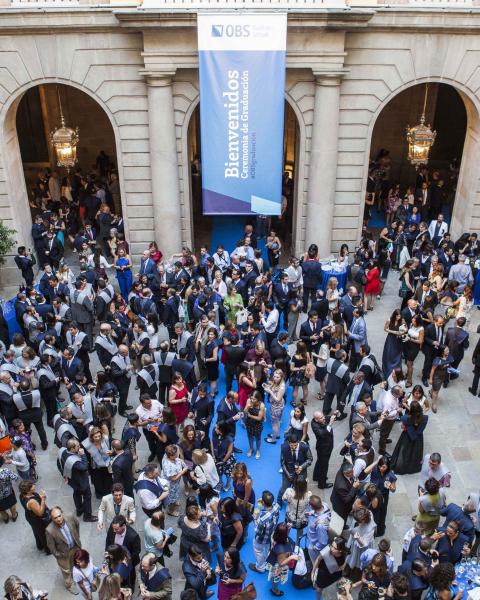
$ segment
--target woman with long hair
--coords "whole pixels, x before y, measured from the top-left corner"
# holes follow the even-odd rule
[[[401,417],[402,428],[402,432],[393,452],[392,457],[392,467],[398,475],[420,473],[423,456],[424,441],[423,440],[423,433],[426,427],[428,420],[428,416],[424,415],[421,405],[416,401],[412,401],[409,407],[409,413]]]
[[[216,423],[214,429],[211,442],[211,453],[214,458],[221,484],[223,485],[223,491],[227,492],[230,488],[230,479],[236,460],[233,451],[234,443],[233,438],[229,432],[227,424],[222,421]],[[227,478],[223,484],[223,474]]]
[[[311,360],[306,344],[302,341],[298,341],[296,351],[291,361],[291,371],[290,384],[293,388],[292,401],[295,405],[297,402],[299,388],[302,388],[303,396],[301,402],[306,406],[308,402],[308,391],[309,379],[306,375],[306,369],[307,365]]]
[[[270,418],[272,430],[270,434],[265,439],[266,442],[275,444],[279,437],[280,424],[285,404],[285,398],[286,388],[284,380],[284,375],[282,369],[276,369],[273,373],[269,382],[262,385],[265,392],[268,396],[268,400],[270,404]]]
[[[175,417],[177,427],[183,424],[188,415],[189,410],[188,397],[188,388],[181,374],[177,372],[175,372],[172,377],[172,383],[168,395],[168,403],[171,410]]]
[[[400,309],[396,308],[392,313],[389,319],[385,324],[384,329],[387,335],[384,345],[382,357],[382,369],[385,379],[389,376],[392,370],[402,365],[402,351],[403,347],[402,342],[402,337],[404,336],[405,332],[401,330],[403,323],[403,318]]]
[[[359,600],[377,600],[379,597],[379,589],[382,588],[386,590],[390,583],[390,577],[385,556],[381,553],[377,553],[373,558],[366,568],[362,572],[361,580],[353,585],[352,587],[362,586],[361,587],[358,597]]]
[[[224,552],[223,557],[219,557],[219,564],[216,565],[215,572],[219,578],[218,593],[217,600],[228,600],[242,591],[247,572],[245,566],[241,560],[239,551],[235,548],[230,548]]]
[[[364,304],[365,310],[373,310],[374,306],[375,298],[379,295],[381,290],[380,285],[380,272],[378,267],[378,263],[376,260],[372,260],[366,268],[365,270],[366,282],[364,292]]]
[[[99,591],[99,600],[129,600],[132,596],[132,591],[128,588],[122,587],[122,577],[117,573],[112,573],[103,578]]]
[[[124,249],[117,249],[117,255],[114,261],[114,267],[116,271],[117,280],[121,291],[122,298],[126,301],[128,301],[128,297],[131,289],[133,280],[132,271],[132,262],[130,256],[126,253]]]
[[[431,389],[430,393],[432,402],[432,410],[435,414],[437,411],[437,405],[439,392],[442,386],[447,379],[448,369],[451,365],[453,361],[453,357],[450,355],[449,346],[440,346],[437,351],[438,353],[434,359],[432,365],[429,378],[429,384],[431,385]]]
[[[308,429],[309,421],[306,415],[305,409],[304,405],[300,404],[295,406],[290,413],[289,427],[285,433],[285,436],[290,435],[294,436],[298,441],[308,441]]]
[[[371,483],[375,485],[382,495],[383,501],[376,514],[375,518],[377,526],[376,537],[383,536],[386,528],[386,517],[388,506],[390,493],[395,493],[397,477],[392,468],[390,459],[385,456],[381,456],[378,460],[371,473]]]
[[[286,585],[290,569],[289,566],[290,561],[297,561],[300,557],[294,553],[295,546],[293,542],[289,537],[289,528],[287,523],[278,523],[274,531],[272,538],[272,544],[266,565],[268,572],[268,579],[272,585],[270,592],[273,596],[283,596],[284,592],[279,589],[279,585]]]
[[[81,443],[88,453],[91,479],[95,490],[96,499],[100,499],[111,492],[112,482],[112,476],[109,471],[110,461],[110,442],[108,433],[103,433],[99,427],[94,426],[90,429],[88,437]]]
[[[306,513],[309,508],[309,502],[312,492],[308,490],[308,482],[306,479],[298,478],[294,481],[294,486],[287,488],[283,495],[282,500],[287,503],[286,512],[286,520],[292,528],[297,531],[296,539],[297,545],[303,535],[303,531],[309,522]]]
[[[133,567],[130,554],[124,546],[115,543],[110,545],[106,549],[105,556],[108,572],[110,574],[117,573],[121,578],[121,586],[131,588],[131,580]]]
[[[178,446],[171,444],[165,448],[165,453],[162,460],[162,477],[169,482],[169,492],[165,502],[168,514],[175,517],[179,516],[180,497],[181,489],[181,480],[188,472],[188,468],[184,462],[179,456],[179,451]]]
[[[415,287],[414,276],[412,272],[414,264],[414,260],[408,260],[405,264],[400,274],[399,281],[401,282],[400,287],[399,294],[402,299],[400,310],[402,310],[406,307],[408,302],[414,295],[415,291]]]
[[[227,497],[220,502],[219,507],[219,523],[221,538],[221,544],[223,549],[226,550],[233,547],[240,550],[244,543],[245,531],[243,524],[243,519],[236,502],[233,498]]]
[[[257,386],[257,382],[253,370],[247,362],[242,362],[239,367],[238,376],[238,403],[241,410],[244,410],[247,403],[248,399]]]
[[[254,449],[254,441],[256,445],[256,451],[255,458],[260,460],[260,453],[261,439],[266,412],[265,406],[263,402],[263,394],[255,390],[248,400],[244,410],[245,418],[245,424],[249,445],[249,449],[247,453],[248,457],[252,456]]]
[[[423,320],[420,315],[414,315],[407,333],[407,341],[405,345],[405,355],[407,368],[406,381],[406,388],[412,387],[413,365],[415,360],[424,342],[424,333]]]

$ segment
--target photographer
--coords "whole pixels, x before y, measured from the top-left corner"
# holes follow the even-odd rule
[[[33,590],[31,585],[25,582],[15,575],[11,575],[4,581],[5,600],[47,600],[49,592]]]

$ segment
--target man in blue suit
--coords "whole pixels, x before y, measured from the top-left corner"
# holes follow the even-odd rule
[[[61,368],[62,374],[64,381],[67,380],[72,383],[76,381],[78,377],[82,377],[84,374],[82,361],[74,356],[74,349],[71,347],[67,347],[63,352],[63,356],[61,360]]]
[[[279,311],[280,315],[283,315],[283,327],[286,331],[288,327],[288,318],[289,306],[290,292],[292,291],[293,287],[291,283],[289,283],[289,277],[287,273],[282,273],[280,280],[280,282],[274,285],[274,296],[278,311]]]
[[[153,278],[156,272],[156,264],[150,255],[150,251],[146,249],[143,253],[140,266],[139,276],[146,275],[150,283]]]
[[[360,308],[356,307],[353,312],[353,318],[350,329],[347,331],[347,335],[350,341],[351,346],[350,367],[350,371],[356,371],[361,360],[360,353],[361,346],[368,344],[367,337],[367,327],[363,316],[365,312]]]
[[[280,459],[282,470],[282,482],[281,487],[277,495],[277,503],[281,506],[283,501],[282,498],[285,491],[288,487],[293,487],[295,482],[299,478],[306,479],[308,467],[312,464],[313,458],[309,446],[306,442],[299,442],[294,435],[289,435],[286,442],[282,444]]]
[[[308,314],[308,319],[301,325],[300,332],[300,338],[306,345],[308,351],[318,353],[321,340],[320,333],[321,335],[321,323],[318,317],[318,313],[311,309]]]

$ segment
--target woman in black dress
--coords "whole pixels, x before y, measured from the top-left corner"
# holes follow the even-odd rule
[[[381,457],[378,461],[371,473],[371,481],[381,493],[383,498],[383,502],[381,507],[374,516],[377,527],[375,537],[384,536],[387,510],[389,499],[389,494],[396,492],[396,484],[397,478],[391,467],[391,462],[389,458],[385,457]]]
[[[322,595],[323,589],[327,588],[342,577],[342,572],[346,564],[346,558],[350,552],[346,545],[346,540],[341,537],[334,537],[333,541],[321,551],[313,566],[313,573],[316,573],[314,584],[317,600],[322,600]]]
[[[220,532],[221,536],[221,544],[224,551],[233,546],[240,550],[244,543],[245,534],[242,517],[239,511],[235,499],[227,497],[219,503],[219,512],[218,510]]]
[[[210,384],[210,392],[212,399],[217,395],[217,384],[219,376],[219,362],[218,349],[219,345],[218,340],[218,334],[216,329],[212,327],[207,332],[208,339],[205,345],[205,361],[207,372],[207,379]]]
[[[401,313],[399,309],[395,309],[392,314],[389,320],[385,325],[384,330],[387,334],[382,355],[382,370],[386,380],[395,368],[401,367],[402,361],[402,353],[403,345],[401,339],[404,333],[399,331],[403,321]]]
[[[412,387],[413,364],[420,350],[424,340],[424,329],[422,315],[414,315],[407,333],[408,338],[404,347],[405,349],[405,355],[407,367],[406,388]]]
[[[416,401],[412,401],[409,408],[409,414],[401,417],[402,428],[403,430],[394,450],[392,455],[391,464],[397,475],[412,474],[420,472],[423,455],[423,433],[428,421],[428,416],[424,415],[421,405]]]
[[[50,512],[46,505],[46,495],[44,491],[37,493],[35,484],[32,481],[24,480],[19,483],[20,501],[25,511],[25,515],[26,521],[30,524],[35,538],[37,549],[43,551],[48,555],[50,555],[47,545],[45,532],[46,528],[50,522]]]

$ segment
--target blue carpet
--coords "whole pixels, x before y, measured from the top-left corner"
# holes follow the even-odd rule
[[[248,449],[248,440],[245,428],[238,424],[235,442],[237,447],[243,450],[243,454],[236,454],[237,462],[245,462],[253,481],[253,486],[257,500],[261,497],[263,491],[268,490],[276,496],[281,484],[281,476],[279,472],[280,464],[280,440],[275,444],[267,444],[263,439],[271,430],[269,415],[269,406],[267,402],[267,417],[262,434],[261,457],[258,461],[253,456],[249,458],[245,455]],[[248,571],[245,583],[254,582],[258,593],[258,598],[264,599],[272,597],[269,592],[271,586],[267,579],[267,574],[258,574],[248,569],[248,562],[255,562],[253,550],[254,523],[250,523],[248,531],[248,537],[241,551],[241,557]],[[286,586],[279,586],[285,593],[285,598],[292,598],[296,594],[307,600],[313,600],[315,596],[313,588],[301,591],[295,589],[291,582],[291,574]],[[292,397],[292,388],[287,385],[286,405],[283,414],[280,433],[283,441],[283,434],[287,428],[291,409],[290,401]],[[225,377],[223,368],[220,364],[220,375],[216,405],[225,396]],[[292,530],[291,537],[295,543],[296,537],[296,530]],[[284,521],[285,509],[283,508],[279,523]],[[309,478],[310,482],[313,472],[313,463],[309,470]],[[231,494],[222,492],[221,496],[226,497]],[[314,460],[317,453],[313,450]]]
[[[245,225],[252,217],[238,216],[215,216],[210,218],[212,219],[211,238],[211,251],[212,255],[216,251],[216,247],[220,244],[230,253],[237,247],[237,242],[243,237]],[[265,248],[265,239],[257,240],[257,247],[261,249],[263,259],[267,262],[267,254]]]

